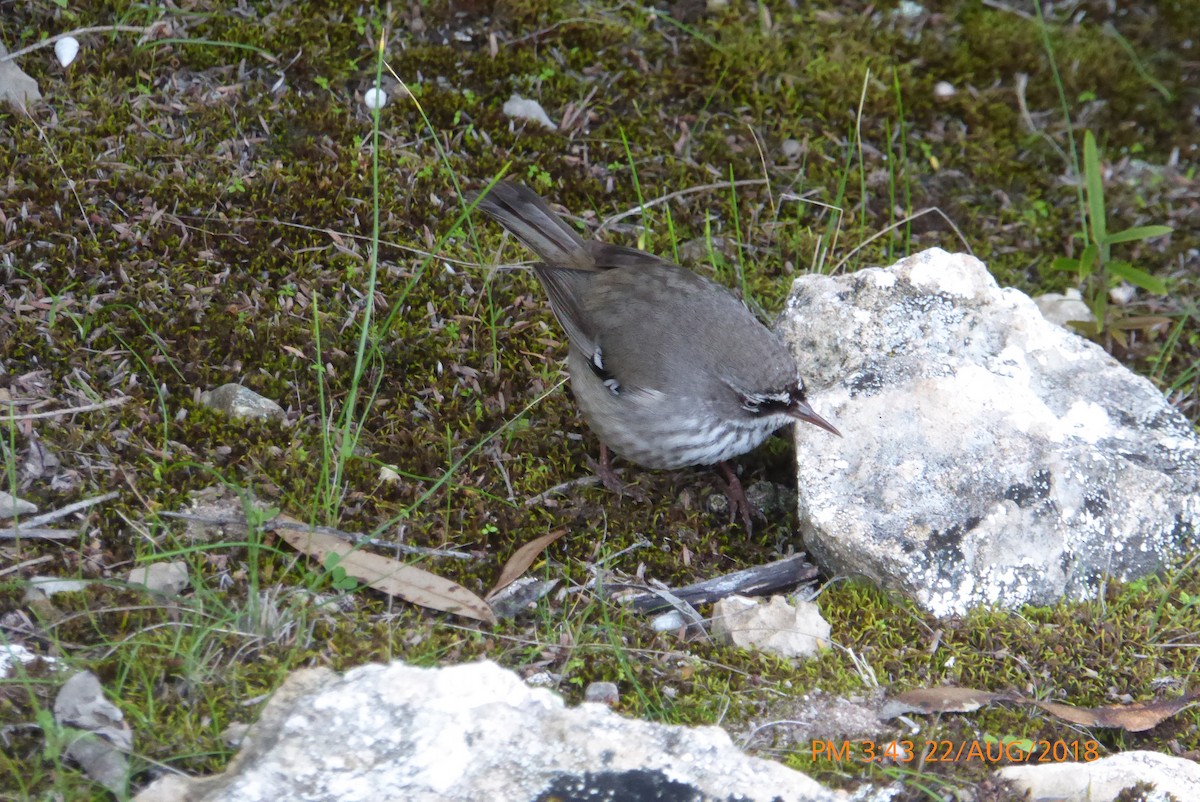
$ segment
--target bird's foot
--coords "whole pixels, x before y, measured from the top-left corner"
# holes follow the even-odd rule
[[[587,456],[588,464],[607,489],[620,496],[629,496],[640,502],[647,501],[647,496],[642,489],[633,485],[628,485],[621,481],[616,472],[611,466],[609,449],[601,443],[599,463]]]
[[[729,503],[730,517],[731,524],[740,515],[746,529],[747,534],[752,534],[753,528],[751,518],[751,508],[743,487],[735,472],[728,462],[722,462],[717,465],[725,476],[726,482],[725,494]]]

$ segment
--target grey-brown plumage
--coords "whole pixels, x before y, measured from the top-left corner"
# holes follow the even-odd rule
[[[784,344],[727,289],[670,262],[637,249],[584,240],[527,187],[507,182],[498,184],[478,200],[478,208],[495,219],[542,259],[533,269],[548,294],[551,308],[568,335],[570,378],[575,397],[588,424],[604,444],[623,457],[648,468],[671,469],[694,465],[721,464],[730,480],[731,500],[750,524],[742,487],[724,461],[752,450],[779,427],[798,419],[839,433],[809,407],[794,361]]]

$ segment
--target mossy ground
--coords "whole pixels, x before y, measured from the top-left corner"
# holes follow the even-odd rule
[[[560,380],[565,343],[530,275],[489,265],[526,258],[491,225],[452,227],[462,208],[457,194],[508,169],[571,211],[601,220],[673,191],[715,185],[624,219],[607,236],[663,253],[707,235],[722,243],[698,264],[769,312],[778,308],[796,271],[882,264],[931,245],[962,250],[957,234],[933,214],[872,237],[922,207],[939,206],[1002,283],[1035,293],[1074,282],[1049,264],[1083,247],[1065,124],[1038,26],[1020,10],[938,1],[910,19],[890,3],[735,3],[709,14],[696,2],[665,8],[528,1],[397,4],[389,16],[360,17],[361,4],[250,4],[246,14],[201,1],[184,13],[120,2],[61,5],[47,0],[5,8],[0,35],[10,52],[71,27],[170,20],[179,36],[210,43],[135,45],[135,35],[88,36],[79,62],[63,71],[44,49],[19,61],[48,98],[28,116],[1,108],[0,387],[9,399],[54,400],[48,409],[128,394],[124,407],[3,427],[5,487],[47,509],[117,489],[120,499],[91,510],[79,541],[5,544],[1,593],[5,638],[99,675],[135,730],[139,784],[157,761],[188,773],[218,770],[231,754],[219,735],[297,667],[401,658],[428,665],[487,656],[522,671],[552,671],[573,700],[592,679],[620,682],[622,712],[680,724],[721,721],[738,731],[778,714],[773,700],[809,692],[866,693],[869,683],[851,653],[889,690],[953,683],[1093,705],[1179,693],[1197,668],[1200,585],[1194,566],[1110,592],[1100,601],[937,623],[903,601],[853,582],[833,582],[820,598],[840,648],[801,666],[662,636],[582,589],[595,562],[648,538],[606,568],[678,584],[768,560],[794,541],[795,520],[784,514],[747,536],[704,506],[715,485],[704,472],[625,472],[651,500],[617,499],[601,487],[575,487],[546,505],[523,500],[584,474],[595,447],[563,387],[519,414]],[[1197,420],[1197,63],[1189,36],[1200,27],[1200,6],[1178,0],[1153,4],[1080,3],[1081,21],[1051,20],[1050,37],[1071,115],[1097,133],[1106,161],[1109,228],[1165,222],[1177,233],[1124,252],[1172,284],[1170,298],[1142,297],[1130,312],[1170,315],[1173,330],[1139,332],[1116,353],[1153,379]],[[215,483],[237,488],[297,517],[369,533],[389,521],[410,545],[467,549],[474,560],[427,560],[422,565],[482,593],[514,548],[554,528],[570,529],[533,570],[572,590],[491,631],[360,591],[337,594],[327,573],[260,533],[197,545],[178,522],[155,518]],[[0,767],[3,798],[103,797],[59,752],[48,712],[58,682],[44,664],[0,687],[0,717],[8,727]],[[387,59],[421,104],[395,97],[382,113],[378,189],[382,238],[360,435],[338,486],[330,487],[321,392],[337,412],[352,390],[373,213],[371,120],[358,100],[374,73],[377,25],[387,31]],[[1023,709],[994,708],[929,723],[923,737],[1096,740],[1104,751],[1140,747],[1196,754],[1200,741],[1194,709],[1143,735],[1080,730]],[[290,409],[288,425],[233,422],[195,403],[197,391],[240,381]],[[191,562],[194,592],[167,604],[121,586],[129,566],[175,552]],[[918,767],[832,763],[791,747],[782,756],[827,782],[908,775]],[[507,120],[500,108],[512,92],[538,99],[557,121],[574,112],[576,124],[556,133]],[[22,595],[33,573],[94,579],[89,590],[33,606]],[[790,451],[780,439],[742,460],[746,477],[788,480]],[[987,767],[947,763],[920,766],[924,787],[973,787]],[[833,218],[827,207],[782,198],[786,191],[843,208],[836,248],[822,261]],[[396,465],[403,481],[381,482],[379,465]],[[958,90],[939,100],[938,81]]]

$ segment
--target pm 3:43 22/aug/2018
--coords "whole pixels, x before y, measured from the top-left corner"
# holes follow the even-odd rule
[[[1027,763],[1090,762],[1103,757],[1099,743],[1093,740],[1028,740],[970,739],[958,741],[950,739],[928,740],[899,739],[887,741],[877,741],[869,739],[839,740],[815,740],[811,742],[811,758],[815,761],[825,761],[841,763],[857,762],[861,763],[882,762],[900,763],[973,762],[992,764]]]

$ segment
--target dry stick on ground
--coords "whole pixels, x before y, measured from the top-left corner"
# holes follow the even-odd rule
[[[115,491],[92,498],[82,500],[43,514],[25,519],[24,526],[35,527],[60,519],[73,513],[117,498],[119,494]]]
[[[0,415],[0,424],[26,420],[56,417],[98,410],[122,405],[129,400],[130,396],[124,396],[88,405],[36,413],[27,413],[12,415]]]
[[[544,502],[554,495],[562,493],[575,487],[588,486],[596,484],[600,482],[600,477],[595,475],[589,475],[569,480],[554,486],[542,492],[530,497],[524,502],[525,506],[532,506]]]
[[[78,536],[78,531],[47,528],[41,526],[74,513],[116,498],[120,495],[114,491],[94,498],[82,500],[50,512],[29,518],[19,525],[0,530],[0,539],[34,538],[38,539],[61,540],[71,539]]]
[[[15,572],[28,567],[50,561],[56,558],[55,555],[49,554],[24,561],[5,568],[0,570],[0,577]]]
[[[96,33],[126,32],[131,33],[148,34],[155,29],[166,25],[165,21],[161,21],[148,26],[109,25],[81,28],[55,35],[39,41],[22,49],[0,56],[0,62],[9,61],[44,47],[50,46],[58,41],[67,37],[76,37]]]
[[[670,591],[671,595],[691,605],[710,603],[735,594],[748,595],[763,595],[814,580],[819,573],[817,568],[807,562],[805,553],[799,553],[778,561],[738,571]],[[658,592],[652,590],[632,598],[629,602],[636,611],[646,613],[667,609],[673,605],[664,601]],[[608,588],[617,588],[613,583]]]
[[[34,539],[47,540],[69,540],[79,537],[79,532],[75,530],[66,530],[60,529],[20,526],[0,529],[0,540]]]

